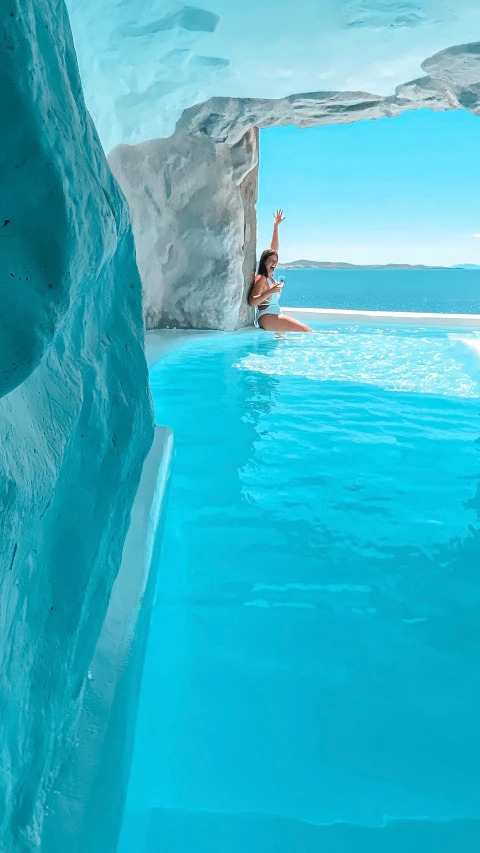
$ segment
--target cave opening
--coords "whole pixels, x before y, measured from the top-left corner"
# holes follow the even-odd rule
[[[270,245],[272,211],[283,207],[286,218],[280,229],[280,271],[287,280],[281,298],[287,306],[352,310],[457,313],[480,313],[480,241],[477,203],[480,181],[475,165],[480,139],[480,124],[477,117],[463,110],[435,112],[427,109],[406,112],[397,117],[304,129],[288,126],[260,130],[260,147],[257,254]]]

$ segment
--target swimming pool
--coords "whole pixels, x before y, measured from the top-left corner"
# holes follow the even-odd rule
[[[160,583],[146,659],[133,766],[120,852],[137,853],[339,853],[474,853],[480,841],[480,739],[478,721],[480,702],[480,334],[464,330],[356,326],[320,327],[315,335],[275,336],[256,332],[199,338],[167,354],[150,371],[157,421],[174,429],[176,457],[160,572]]]

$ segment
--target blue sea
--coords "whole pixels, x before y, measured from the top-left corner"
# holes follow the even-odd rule
[[[278,270],[285,278],[286,282],[282,295],[283,306],[300,307],[333,308],[359,310],[401,311],[444,313],[480,313],[480,270],[372,270],[356,269],[352,270],[294,269]]]

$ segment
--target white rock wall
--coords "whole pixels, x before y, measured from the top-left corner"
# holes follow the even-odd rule
[[[9,0],[3,3],[0,103],[2,133],[0,145],[0,481],[2,528],[0,559],[1,594],[0,613],[0,850],[4,853],[27,853],[40,850],[44,804],[73,736],[88,669],[119,563],[131,506],[145,455],[152,440],[152,420],[143,347],[140,285],[126,205],[112,177],[91,120],[85,108],[64,0]]]
[[[118,146],[109,156],[110,166],[129,201],[139,266],[144,288],[144,306],[147,328],[169,327],[232,330],[252,320],[251,313],[245,306],[244,291],[251,283],[255,262],[255,208],[257,186],[258,134],[251,127],[235,145],[216,143],[204,134],[177,133],[169,139],[161,139],[135,146]]]

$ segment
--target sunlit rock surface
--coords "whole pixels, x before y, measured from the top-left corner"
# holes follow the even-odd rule
[[[144,458],[152,439],[152,421],[143,348],[140,286],[127,208],[107,165],[97,134],[85,109],[64,0],[11,0],[4,6],[0,113],[4,130],[0,145],[1,192],[0,197],[0,485],[2,497],[0,652],[0,851],[7,853],[29,853],[40,849],[45,801],[70,746],[90,662],[119,563],[130,511]]]
[[[129,199],[140,271],[144,289],[144,304],[147,327],[207,328],[231,330],[252,320],[251,310],[246,307],[243,290],[250,285],[255,264],[255,241],[256,235],[255,206],[257,190],[258,133],[251,127],[235,145],[216,143],[206,135],[177,132],[172,138],[155,140],[136,146],[118,146],[108,158],[113,172]]]
[[[278,99],[300,92],[339,91],[371,91],[383,96],[392,95],[397,86],[421,76],[421,64],[425,58],[453,45],[474,41],[480,38],[480,5],[477,0],[299,0],[293,3],[288,0],[245,0],[241,4],[226,0],[202,0],[200,7],[169,0],[67,0],[88,104],[106,151],[121,143],[135,143],[170,135],[184,110],[215,97]]]
[[[177,126],[177,130],[208,135],[217,142],[235,143],[252,124],[261,129],[276,126],[294,124],[302,128],[397,116],[406,110],[425,108],[436,110],[466,109],[480,116],[480,41],[446,49],[422,62],[422,76],[396,87],[395,92],[387,96],[358,91],[335,92],[328,91],[294,95],[279,100],[257,99],[216,98],[186,110]],[[480,22],[477,30],[480,36]]]

